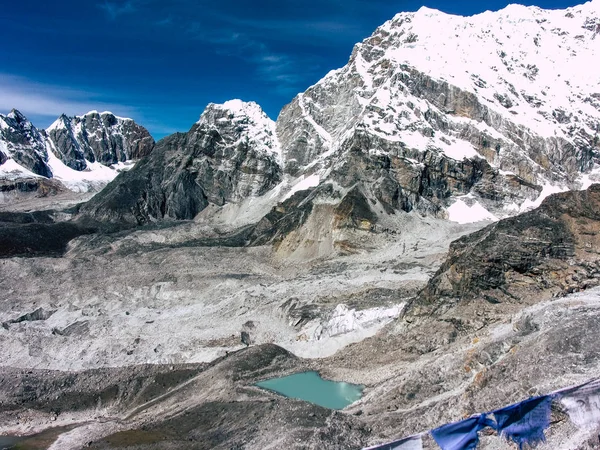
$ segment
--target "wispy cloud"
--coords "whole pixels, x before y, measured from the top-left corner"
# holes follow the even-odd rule
[[[137,8],[132,0],[128,0],[124,2],[110,2],[105,0],[104,2],[99,4],[98,7],[106,12],[109,18],[113,20],[122,15],[135,12]]]
[[[175,132],[185,130],[170,123],[165,123],[165,118],[169,114],[164,114],[160,111],[146,110],[133,106],[107,102],[102,100],[103,95],[84,89],[76,89],[58,85],[35,82],[23,77],[8,74],[0,73],[0,113],[7,113],[14,108],[19,110],[37,126],[44,129],[63,113],[69,116],[82,115],[92,110],[105,111],[110,111],[120,116],[131,117],[138,123],[146,127],[156,139]],[[196,114],[195,108],[189,108],[191,118]],[[160,105],[166,110],[173,105]],[[182,109],[182,105],[177,105],[177,111]]]
[[[80,90],[58,85],[46,84],[32,81],[26,78],[13,75],[0,73],[0,111],[5,112],[15,108],[27,115],[32,115],[48,117],[57,117],[61,114],[76,115],[83,114],[91,110],[109,110],[120,115],[131,116],[135,115],[135,110],[130,107],[118,104],[101,101],[102,95],[93,93],[86,90]]]
[[[358,21],[347,18],[317,18],[300,20],[295,18],[284,19],[268,19],[230,16],[222,14],[218,18],[233,27],[245,30],[246,33],[256,38],[270,39],[280,41],[297,41],[304,38],[310,42],[326,38],[329,42],[334,41],[345,40],[348,36],[355,37],[364,33],[364,29]]]
[[[240,31],[222,29],[217,33],[208,34],[197,24],[192,24],[188,30],[197,39],[211,45],[215,53],[226,56],[239,59],[254,67],[255,73],[260,79],[272,82],[276,91],[280,93],[293,94],[300,88],[305,88],[305,80],[321,69],[316,56],[308,55],[303,55],[273,51],[269,45]]]
[[[156,25],[163,27],[169,26],[173,24],[173,17],[171,16],[167,16],[167,17],[156,21]]]
[[[136,10],[136,15],[144,18],[144,22],[164,30],[172,30],[179,41],[193,39],[203,42],[219,55],[226,55],[244,62],[245,67],[252,70],[253,76],[272,83],[277,92],[288,94],[307,87],[318,75],[331,69],[326,56],[329,50],[333,53],[335,49],[347,41],[355,42],[368,34],[364,27],[364,18],[356,10],[368,10],[370,15],[375,7],[366,6],[361,0],[309,0],[305,3],[288,3],[283,6],[274,0],[261,0],[254,5],[242,0],[233,0],[229,2],[199,2],[195,0],[173,0],[166,2],[159,0],[102,0],[100,6],[112,20]],[[371,0],[379,4],[384,0]]]

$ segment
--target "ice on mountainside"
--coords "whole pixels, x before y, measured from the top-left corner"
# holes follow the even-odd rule
[[[13,181],[38,176],[59,180],[67,189],[77,192],[98,191],[115,178],[120,171],[131,168],[134,160],[148,154],[154,145],[154,141],[147,131],[131,119],[118,117],[109,112],[100,113],[91,111],[82,116],[68,117],[63,114],[46,130],[39,130],[18,111],[14,110],[6,116],[0,115],[0,162],[11,161],[10,177]],[[8,180],[8,169],[4,168],[2,175],[2,180]]]

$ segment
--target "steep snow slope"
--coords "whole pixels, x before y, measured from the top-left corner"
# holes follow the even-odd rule
[[[550,10],[512,5],[498,12],[488,12],[470,17],[453,16],[425,7],[414,13],[401,13],[377,29],[371,37],[356,45],[347,65],[330,73],[284,108],[277,122],[287,172],[295,175],[315,172],[315,166],[334,169],[348,163],[349,146],[359,147],[362,163],[376,165],[376,159],[393,166],[389,170],[388,195],[399,197],[394,209],[435,211],[439,215],[459,197],[471,208],[479,204],[485,217],[510,215],[539,203],[548,193],[588,186],[597,176],[600,124],[600,65],[590,63],[597,60],[600,52],[600,2],[596,0],[567,10]],[[431,186],[429,174],[435,165],[444,181]],[[373,180],[364,190],[375,194],[382,191],[381,183]],[[453,184],[453,171],[467,168],[468,176]]]
[[[600,3],[596,1],[563,11],[511,5],[498,12],[488,12],[467,18],[448,15],[425,7],[414,14],[399,14],[376,31],[375,36],[383,38],[380,46],[385,53],[381,56],[394,64],[409,64],[425,74],[448,82],[461,89],[477,94],[485,102],[514,123],[524,125],[543,137],[561,136],[581,143],[598,132],[598,103],[589,95],[599,92],[600,66],[590,63],[600,57],[600,48],[596,39],[600,31]],[[366,80],[372,83],[373,65],[367,62],[364,71]]]

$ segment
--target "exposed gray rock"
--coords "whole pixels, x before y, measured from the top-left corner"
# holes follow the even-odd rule
[[[418,317],[441,316],[448,323],[453,325],[458,334],[501,319],[509,311],[530,304],[591,288],[600,285],[600,260],[598,236],[600,232],[600,185],[596,184],[585,191],[571,192],[553,195],[546,199],[539,208],[530,212],[498,222],[451,244],[448,258],[423,291],[411,305],[406,316],[411,321]]]
[[[82,208],[83,214],[102,220],[141,224],[165,218],[172,219],[192,219],[210,203],[221,206],[229,202],[236,202],[250,196],[258,196],[265,193],[280,181],[281,172],[278,160],[276,142],[270,144],[264,139],[273,133],[269,128],[274,126],[256,105],[245,104],[259,115],[259,122],[242,110],[232,110],[226,106],[210,105],[197,123],[186,133],[178,133],[161,140],[150,155],[129,171],[120,176]]]
[[[52,172],[48,164],[47,141],[43,133],[38,130],[26,117],[17,110],[13,109],[8,115],[0,115],[0,164],[4,164],[10,157],[21,165],[34,173],[48,178],[52,178]]]
[[[94,111],[82,116],[68,117],[63,114],[48,128],[47,133],[54,144],[58,157],[68,166],[76,170],[83,170],[87,167],[86,160],[92,162],[99,162],[105,165],[109,165],[130,160],[136,160],[150,154],[155,142],[147,130],[130,119],[118,117],[108,112],[99,113]]]

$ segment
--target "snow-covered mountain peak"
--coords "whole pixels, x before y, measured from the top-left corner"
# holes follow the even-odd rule
[[[69,128],[71,125],[71,119],[67,116],[65,114],[61,114],[46,130],[46,132],[51,132],[51,131],[60,129]]]
[[[199,119],[199,123],[205,121],[209,121],[213,119],[211,112],[216,111],[223,111],[232,119],[242,122],[246,120],[256,126],[263,126],[268,127],[273,122],[255,101],[246,102],[239,99],[233,99],[227,101],[222,104],[210,103]]]
[[[9,118],[18,122],[19,123],[30,123],[26,117],[18,110],[16,109],[12,109],[10,113],[6,116]]]
[[[250,117],[256,121],[263,120],[268,117],[257,103],[253,101],[247,102],[243,101],[239,99],[233,99],[227,101],[222,104],[213,104],[212,103],[213,107],[220,108],[228,110],[236,116],[246,116]]]
[[[63,113],[62,115],[45,130],[49,132],[60,129],[70,129],[74,126],[73,122],[77,124],[88,121],[89,122],[96,120],[103,122],[107,126],[112,127],[117,126],[125,122],[130,123],[134,122],[133,119],[117,116],[109,111],[100,112],[93,110],[82,115],[70,117]]]
[[[96,110],[92,110],[81,116],[75,116],[81,119],[92,117],[99,116],[105,120],[113,121],[114,122],[115,120],[121,122],[125,121],[129,121],[133,122],[133,119],[125,117],[118,116],[114,114],[110,111],[104,111],[100,112]]]
[[[395,178],[387,184],[392,187],[400,180],[400,189],[406,192],[405,209],[410,210],[423,192],[436,193],[433,202],[448,207],[459,192],[471,195],[468,185],[483,176],[471,197],[466,198],[469,207],[481,202],[493,208],[503,204],[498,199],[506,197],[506,202],[513,212],[539,201],[549,191],[576,188],[597,163],[600,146],[600,66],[590,62],[600,60],[600,37],[599,0],[563,10],[549,10],[512,4],[501,10],[463,17],[424,7],[415,12],[400,13],[376,29],[372,35],[355,46],[346,66],[331,72],[284,108],[278,119],[278,135],[284,150],[286,171],[294,175],[314,173],[315,164],[332,169],[333,173],[345,173],[350,149],[387,160],[400,161]],[[452,171],[473,170],[476,178],[467,178],[459,183],[450,180],[446,165],[463,164]],[[445,182],[435,187],[416,184],[432,182],[430,171],[439,169]]]
[[[0,114],[0,164],[12,164],[12,166],[19,165],[23,170],[20,172],[25,173],[30,171],[43,176],[48,177],[52,177],[52,171],[48,163],[48,156],[46,146],[46,138],[20,111],[13,109],[9,114],[5,115]],[[15,159],[15,163],[9,162]]]
[[[600,60],[600,48],[596,40],[600,34],[600,19],[588,17],[593,5],[588,4],[566,10],[547,10],[519,5],[510,5],[497,12],[488,12],[470,17],[453,16],[426,9],[412,15],[401,15],[386,23],[359,46],[364,65],[359,68],[367,82],[376,75],[382,62],[400,67],[405,64],[428,75],[478,95],[484,102],[515,122],[529,127],[546,136],[552,136],[560,132],[560,123],[580,122],[574,126],[588,134],[595,133],[594,124],[598,111],[588,98],[590,93],[599,91],[600,65],[590,65],[590,61]],[[568,136],[576,133],[563,127],[563,134]]]
[[[29,133],[33,133],[32,138],[37,138],[37,130],[33,125],[27,118],[26,116],[16,109],[12,109],[10,113],[5,116],[0,115],[0,119],[4,124],[3,128],[12,128],[16,130],[20,130],[25,131]]]
[[[444,14],[446,14],[437,9],[426,7],[428,6],[423,6],[415,13],[417,14],[433,16]],[[399,13],[393,20],[398,16],[404,13]]]
[[[332,86],[351,75],[358,100],[365,109],[377,108],[386,119],[384,135],[391,137],[393,130],[399,133],[402,129],[392,117],[405,102],[398,99],[399,94],[397,78],[410,68],[474,94],[485,104],[513,122],[525,126],[546,137],[558,136],[576,141],[581,133],[585,137],[596,134],[600,107],[594,93],[600,93],[600,65],[589,63],[600,59],[600,19],[591,17],[589,13],[598,11],[599,0],[565,10],[546,10],[514,4],[496,12],[487,12],[469,17],[454,16],[425,7],[414,13],[401,13],[378,28],[372,36],[357,44],[346,67],[330,73],[316,85],[322,87]],[[318,118],[312,117],[330,135],[339,134],[339,130],[329,130]],[[311,101],[310,89],[304,97],[304,103]]]
[[[251,143],[253,147],[260,151],[274,154],[281,161],[281,147],[278,141],[274,121],[270,119],[258,104],[254,102],[247,102],[237,99],[233,99],[221,104],[210,103],[202,114],[198,122],[199,125],[216,128],[224,138],[232,142],[246,142]]]

